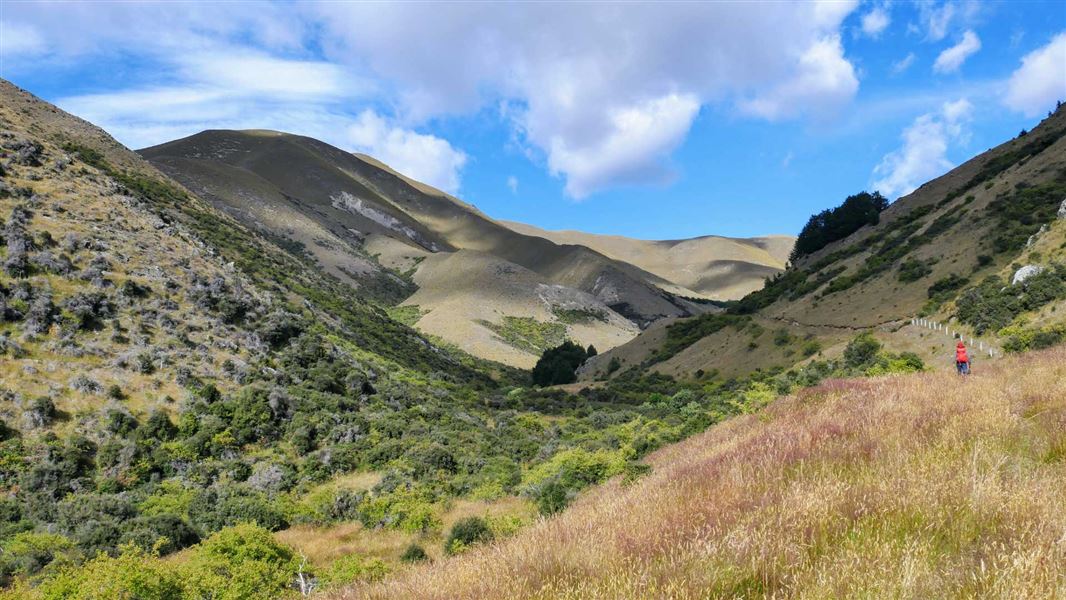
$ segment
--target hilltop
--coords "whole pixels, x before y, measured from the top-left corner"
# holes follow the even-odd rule
[[[735,418],[647,457],[650,473],[634,482],[619,477],[580,498],[570,509],[491,547],[473,549],[463,556],[412,569],[380,584],[356,586],[330,598],[508,598],[954,597],[1051,598],[1066,591],[1066,560],[1061,533],[1066,524],[1066,468],[1066,437],[1061,426],[1066,415],[1066,352],[1062,349],[1006,360],[962,382],[949,372],[831,381],[779,400],[756,414]]]

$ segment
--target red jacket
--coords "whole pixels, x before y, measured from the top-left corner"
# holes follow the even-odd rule
[[[968,363],[969,361],[967,351],[964,345],[960,342],[956,348],[956,363]]]

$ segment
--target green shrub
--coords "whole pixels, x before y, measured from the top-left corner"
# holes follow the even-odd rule
[[[278,542],[270,532],[258,525],[242,524],[221,530],[197,546],[189,560],[178,568],[186,589],[186,597],[209,598],[220,600],[272,600],[281,596],[293,586],[299,566],[299,561],[292,549]]]
[[[538,509],[542,515],[552,515],[564,510],[569,503],[571,494],[569,489],[565,486],[557,481],[549,481],[539,487],[536,492],[535,497]]]
[[[816,354],[822,350],[822,344],[817,340],[813,339],[805,342],[802,348],[802,353],[804,357],[808,357],[812,356]]]
[[[41,599],[100,600],[120,599],[139,600],[174,600],[193,596],[187,593],[183,594],[183,575],[171,565],[162,562],[157,557],[134,546],[126,546],[116,557],[100,554],[80,567],[68,567],[52,578],[46,580],[28,597]],[[221,587],[210,591],[213,595],[203,597],[220,598],[238,598],[228,594]],[[225,581],[226,585],[238,582]],[[239,596],[250,599],[254,596]],[[224,581],[216,581],[221,585]]]
[[[324,587],[331,588],[347,585],[357,582],[373,582],[382,580],[389,572],[389,568],[381,559],[366,557],[355,552],[336,559],[319,577],[321,583]]]
[[[0,575],[6,577],[14,575],[23,576],[35,575],[54,560],[71,552],[75,546],[72,541],[61,535],[49,533],[21,532],[0,543]]]
[[[775,331],[773,341],[775,345],[780,347],[789,345],[796,339],[787,329],[782,328]]]
[[[423,562],[429,560],[429,557],[423,548],[416,544],[410,544],[401,555],[400,560],[406,563],[412,563]]]
[[[844,351],[844,359],[847,366],[854,368],[863,366],[871,363],[877,356],[882,347],[881,343],[868,333],[862,333],[849,342]]]
[[[621,365],[621,361],[617,356],[613,356],[609,362],[607,368],[607,373],[612,374],[620,369]]]
[[[587,351],[569,340],[558,346],[545,351],[532,370],[532,380],[534,385],[543,386],[571,383],[576,381],[576,371],[587,359]]]
[[[932,300],[938,303],[942,303],[952,298],[957,290],[969,283],[968,279],[953,273],[933,283],[927,290],[927,297]]]
[[[458,521],[453,526],[445,542],[445,553],[450,554],[457,554],[474,545],[493,540],[493,534],[486,521],[482,517],[473,516]]]
[[[933,270],[926,261],[909,258],[900,265],[898,279],[901,282],[911,282],[916,281],[930,274]]]

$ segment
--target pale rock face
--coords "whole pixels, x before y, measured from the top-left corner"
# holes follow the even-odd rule
[[[1057,213],[1058,218],[1062,219],[1066,219],[1066,199],[1064,199]]]
[[[1041,272],[1044,268],[1034,265],[1027,265],[1018,269],[1014,274],[1012,280],[1012,285],[1017,285],[1024,282],[1031,277]]]
[[[1036,233],[1030,236],[1027,240],[1026,247],[1031,247],[1036,241],[1039,237],[1048,231],[1048,225],[1044,223]]]

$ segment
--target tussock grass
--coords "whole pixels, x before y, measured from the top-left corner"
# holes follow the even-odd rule
[[[662,449],[647,459],[654,471],[625,488],[615,480],[587,494],[559,517],[543,520],[508,541],[404,572],[380,584],[353,587],[332,598],[886,598],[1051,598],[1066,594],[1066,347],[998,362],[965,380],[946,372],[855,380],[834,380],[776,402],[761,413],[732,419],[682,443]]]

